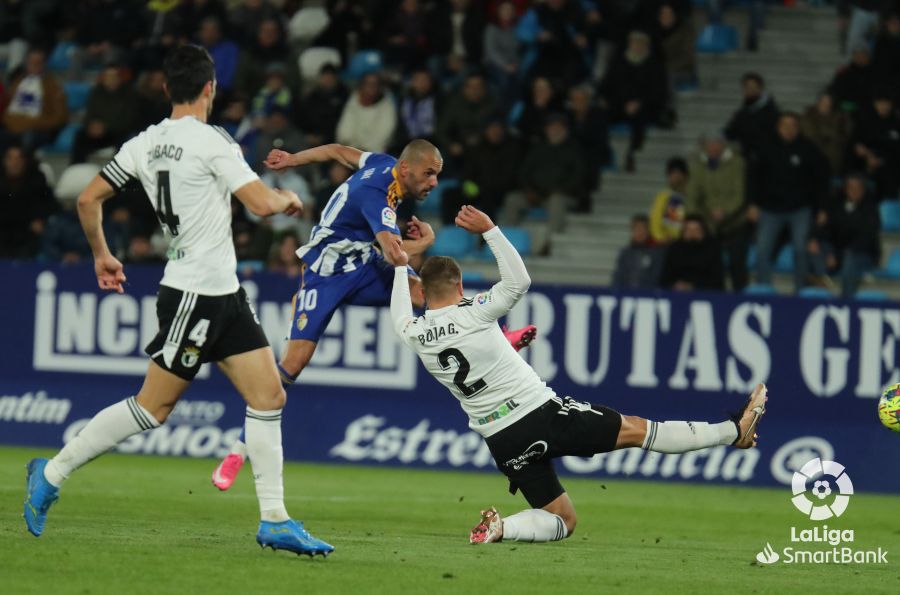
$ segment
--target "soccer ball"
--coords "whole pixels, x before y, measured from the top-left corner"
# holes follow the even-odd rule
[[[878,402],[878,412],[880,420],[886,427],[896,432],[900,432],[900,384],[894,384],[885,388]]]

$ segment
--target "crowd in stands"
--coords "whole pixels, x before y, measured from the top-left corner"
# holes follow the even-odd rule
[[[688,159],[672,158],[666,166],[666,186],[653,200],[647,215],[636,215],[631,222],[631,243],[620,252],[613,283],[622,288],[722,289],[743,290],[750,284],[749,256],[758,286],[770,287],[776,266],[792,272],[795,291],[808,286],[831,287],[831,276],[839,276],[841,296],[854,297],[865,274],[880,265],[881,253],[879,203],[900,198],[900,5],[873,1],[866,6],[876,11],[871,29],[848,27],[849,58],[815,100],[802,114],[781,110],[765,86],[763,75],[751,72],[742,77],[743,102],[726,124],[701,138],[697,152]]]
[[[217,98],[211,121],[227,130],[243,149],[248,162],[271,183],[296,190],[307,206],[305,221],[258,221],[235,204],[234,235],[240,258],[281,270],[293,267],[288,246],[304,241],[319,209],[349,172],[340,167],[307,168],[277,177],[263,171],[261,162],[272,147],[293,151],[334,141],[370,151],[396,152],[411,138],[429,138],[443,150],[446,186],[441,216],[449,224],[459,204],[474,203],[507,224],[542,216],[552,231],[563,230],[568,213],[591,210],[590,193],[600,185],[601,169],[610,161],[609,126],[627,121],[633,134],[623,167],[632,170],[648,126],[674,125],[673,88],[696,79],[691,3],[686,0],[648,0],[612,4],[597,0],[260,0],[4,0],[0,2],[0,61],[6,62],[2,88],[0,147],[4,153],[3,194],[10,207],[0,210],[0,256],[74,261],[90,256],[85,245],[69,233],[75,220],[72,201],[57,200],[38,157],[64,154],[70,163],[104,163],[125,140],[168,115],[161,62],[169,49],[184,42],[202,45],[216,62]],[[119,257],[134,260],[157,258],[162,254],[153,212],[139,187],[129,187],[123,196],[108,202],[106,222],[120,225]]]

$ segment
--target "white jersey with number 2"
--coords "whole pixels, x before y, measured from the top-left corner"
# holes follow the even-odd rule
[[[396,268],[391,304],[391,311],[396,333],[415,351],[428,371],[457,398],[469,418],[469,427],[484,436],[491,436],[537,408],[555,395],[528,363],[523,360],[510,344],[497,323],[518,301],[530,286],[530,279],[522,259],[497,226],[483,234],[498,263],[501,280],[488,291],[462,300],[459,304],[425,312],[421,317],[413,317],[406,266]]]
[[[161,284],[178,290],[211,296],[231,294],[239,289],[231,228],[231,195],[244,185],[259,179],[244,159],[240,148],[225,131],[189,116],[176,119],[164,119],[125,143],[100,174],[115,190],[120,190],[133,178],[138,180],[149,197],[169,243],[167,264]]]

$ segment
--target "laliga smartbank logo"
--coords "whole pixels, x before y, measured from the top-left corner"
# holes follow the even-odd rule
[[[887,551],[880,547],[875,550],[862,550],[854,548],[855,534],[853,529],[831,528],[826,524],[809,528],[799,529],[794,526],[790,528],[789,540],[793,544],[776,551],[769,542],[756,556],[756,561],[763,565],[775,564],[780,561],[785,564],[829,564],[872,563],[887,564]],[[844,467],[835,461],[823,460],[817,457],[809,461],[792,475],[792,504],[811,521],[819,521],[840,517],[847,509],[853,490],[853,484]]]

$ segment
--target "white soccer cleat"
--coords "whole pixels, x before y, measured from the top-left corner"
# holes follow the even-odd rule
[[[765,407],[767,400],[767,387],[760,382],[748,399],[743,411],[736,415],[733,419],[738,428],[738,438],[732,443],[736,448],[746,449],[756,446],[758,437],[755,431],[762,416],[766,411]]]
[[[503,527],[502,520],[496,508],[490,507],[489,509],[481,511],[481,521],[470,531],[470,544],[480,544],[498,542],[502,540],[502,531]]]

